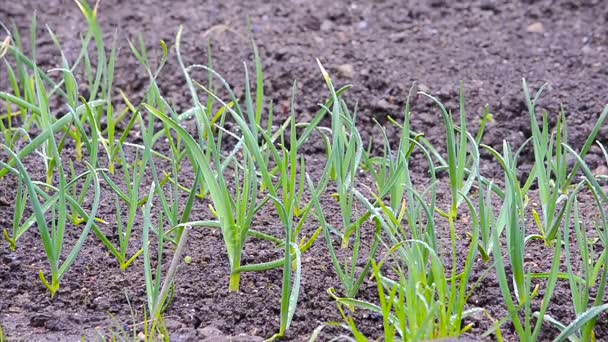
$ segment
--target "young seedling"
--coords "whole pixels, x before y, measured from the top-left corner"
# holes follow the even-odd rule
[[[310,180],[308,181],[316,216],[321,225],[334,268],[337,272],[348,297],[354,297],[371,268],[371,262],[375,257],[380,242],[378,234],[380,228],[376,223],[376,230],[369,254],[366,258],[366,265],[361,273],[357,271],[362,244],[361,232],[363,225],[373,216],[370,211],[355,220],[353,214],[356,198],[355,179],[357,175],[362,156],[362,141],[358,131],[355,126],[355,116],[350,114],[345,103],[334,89],[331,79],[319,61],[317,61],[333,101],[332,108],[328,110],[332,118],[332,139],[326,165],[316,189]],[[326,187],[330,179],[334,179],[337,187],[335,198],[339,205],[342,218],[342,228],[334,228],[326,219],[318,197]],[[333,240],[332,233],[342,237],[341,249],[351,248],[352,255],[342,265],[337,255]],[[355,242],[349,247],[351,238]]]
[[[142,254],[143,248],[131,256],[128,255],[128,249],[130,245],[131,236],[136,222],[136,216],[140,208],[143,195],[140,191],[145,174],[149,166],[148,162],[151,158],[149,150],[144,151],[142,159],[138,158],[137,152],[134,159],[130,166],[122,147],[119,146],[122,168],[122,175],[127,189],[125,193],[111,178],[109,174],[102,173],[103,177],[115,194],[116,217],[118,242],[118,253],[117,257],[121,270],[125,270]],[[123,218],[121,212],[125,205],[127,209],[126,221]],[[131,169],[132,174],[128,171]]]
[[[389,199],[391,210],[395,213],[401,213],[407,203],[415,203],[410,193],[405,189],[414,187],[410,174],[410,159],[417,146],[432,164],[428,151],[418,142],[423,135],[419,133],[414,133],[411,129],[411,118],[410,103],[413,87],[408,95],[405,107],[404,118],[402,124],[397,123],[392,118],[388,118],[394,125],[400,129],[400,137],[399,144],[396,150],[392,150],[385,128],[378,124],[383,136],[383,154],[377,157],[371,156],[371,150],[363,155],[366,170],[372,175],[376,184],[377,193],[386,194]],[[435,182],[435,175],[431,174],[431,182]],[[403,198],[408,194],[407,198]]]
[[[507,257],[511,265],[513,292],[509,283],[505,269],[505,258],[501,248],[500,235],[493,231],[493,255],[495,259],[495,268],[501,290],[509,313],[509,317],[513,324],[517,335],[521,341],[536,341],[541,331],[542,325],[558,279],[562,246],[561,241],[557,241],[554,247],[553,257],[551,269],[547,276],[547,281],[540,309],[533,324],[532,301],[540,294],[540,283],[532,288],[532,274],[528,273],[524,262],[524,258],[527,239],[526,234],[525,205],[524,192],[517,178],[517,166],[515,162],[515,155],[511,150],[507,142],[503,142],[503,155],[490,147],[482,144],[494,157],[498,161],[505,173],[505,197],[502,209],[505,213],[506,221],[506,243]],[[494,327],[498,328],[506,320],[500,320]],[[492,328],[488,333],[496,330]],[[519,315],[523,313],[523,319]],[[513,293],[516,300],[513,300]]]
[[[543,112],[542,125],[539,125],[536,115],[536,107],[542,93],[545,88],[546,84],[539,89],[532,100],[529,88],[524,78],[523,83],[524,96],[530,116],[534,154],[534,165],[527,183],[536,176],[539,192],[540,202],[542,210],[542,218],[534,208],[532,212],[540,233],[539,237],[549,244],[554,239],[561,224],[563,218],[568,191],[578,167],[568,172],[568,154],[563,146],[568,144],[567,127],[565,113],[563,108],[558,117],[555,133],[550,134],[547,113]],[[587,138],[580,155],[583,160],[595,140],[608,114],[608,106],[601,115]]]
[[[451,205],[448,211],[439,211],[442,215],[450,220],[450,226],[452,226],[454,221],[458,218],[458,208],[465,200],[461,193],[466,196],[477,179],[476,175],[479,169],[479,162],[477,142],[467,130],[466,116],[464,98],[464,87],[461,84],[459,102],[460,126],[456,128],[451,114],[437,98],[422,92],[420,94],[429,98],[437,104],[440,110],[446,129],[446,146],[448,153],[447,161],[437,153],[433,153],[444,167],[437,167],[437,172],[447,169],[450,183],[450,188],[452,195]]]
[[[565,115],[563,109],[558,118],[555,136],[549,132],[547,113],[543,113],[542,130],[539,126],[536,116],[535,107],[545,86],[541,87],[532,101],[527,84],[523,79],[523,87],[526,101],[530,115],[532,132],[532,141],[534,149],[534,166],[531,174],[536,174],[543,216],[541,220],[536,210],[532,209],[533,216],[540,232],[540,237],[548,243],[554,238],[561,223],[567,197],[562,191],[566,188],[567,166],[567,156],[561,143],[567,144],[567,127],[565,123]],[[555,156],[552,154],[555,148]]]
[[[213,71],[208,69],[214,76],[218,77],[231,97],[234,109],[206,87],[194,81],[189,74],[189,68],[185,68],[178,54],[194,104],[199,136],[198,142],[177,122],[162,111],[148,104],[144,104],[146,109],[174,131],[180,138],[193,164],[205,183],[213,205],[213,212],[217,219],[216,224],[220,227],[228,253],[231,271],[229,286],[229,291],[239,291],[241,273],[247,271],[257,271],[284,266],[285,257],[269,263],[241,266],[241,257],[245,241],[249,234],[253,216],[267,199],[277,198],[277,188],[273,181],[273,176],[264,156],[260,142],[254,132],[263,133],[263,130],[251,129],[258,123],[246,121],[256,117],[252,106],[248,106],[247,112],[243,112],[232,90],[226,81]],[[214,132],[210,117],[201,104],[197,92],[197,88],[203,89],[209,96],[213,96],[217,102],[223,106],[237,125],[240,131],[234,150],[241,149],[245,163],[236,163],[232,157],[224,160],[221,151],[221,141]],[[243,167],[243,175],[238,180],[237,190],[233,192],[227,185],[223,172],[226,160],[230,163],[235,163],[235,170]],[[286,223],[289,219],[274,200],[281,221]],[[258,194],[261,188],[267,189],[268,193],[259,203]],[[176,50],[179,49],[181,29],[177,36]],[[311,244],[302,245],[309,248]]]
[[[265,132],[263,134],[268,143],[269,148],[277,162],[280,185],[276,188],[280,189],[281,197],[270,196],[279,211],[279,216],[285,231],[284,244],[284,258],[283,269],[280,326],[279,332],[270,339],[283,337],[290,325],[296,310],[299,293],[302,267],[301,262],[301,252],[303,248],[294,241],[300,228],[296,226],[294,221],[299,197],[299,188],[303,187],[302,183],[298,188],[297,182],[298,160],[297,140],[294,103],[296,90],[295,81],[292,92],[289,151],[286,147],[286,142],[283,134],[279,152],[271,142],[270,138]],[[299,173],[305,174],[305,165],[302,161]],[[305,215],[301,219],[301,223],[305,221],[308,211],[306,210]],[[295,259],[292,264],[292,254],[295,254]]]
[[[151,220],[151,209],[154,198],[154,194],[163,191],[160,187],[153,182],[148,195],[144,210],[143,244],[144,274],[145,278],[148,308],[152,322],[150,331],[155,331],[159,323],[162,323],[162,315],[170,303],[172,295],[175,286],[174,281],[178,266],[181,261],[188,237],[189,232],[191,228],[187,225],[183,230],[181,238],[178,243],[168,270],[162,280],[163,255],[166,247],[164,241],[165,232],[163,228],[164,220],[164,216],[161,211],[157,229],[153,229],[153,224]],[[155,261],[157,265],[155,273],[152,269],[152,261],[150,253],[150,248],[151,242],[149,236],[150,230],[156,230],[158,239],[157,253],[157,257]]]
[[[3,145],[7,153],[15,160],[17,165],[16,169],[3,162],[0,163],[11,172],[20,177],[26,188],[35,214],[36,221],[51,270],[51,277],[49,282],[41,269],[38,275],[53,298],[59,289],[61,279],[75,260],[83,246],[93,225],[100,201],[100,188],[96,170],[90,164],[86,164],[92,177],[95,191],[91,210],[85,226],[77,241],[70,251],[65,260],[61,261],[61,257],[64,246],[65,231],[68,224],[68,213],[70,201],[74,201],[69,194],[69,187],[60,162],[58,163],[59,177],[59,186],[55,187],[50,184],[38,184],[32,180],[24,165],[14,152]],[[51,219],[49,224],[46,216],[45,205],[39,201],[39,195],[48,200],[50,196],[46,195],[43,189],[51,189],[56,192],[57,204],[49,208]]]
[[[577,318],[582,316],[589,308],[590,304],[594,306],[600,306],[605,288],[606,267],[608,262],[605,250],[596,256],[595,239],[589,237],[589,231],[586,224],[581,220],[577,195],[585,185],[599,204],[600,216],[600,222],[595,222],[601,237],[598,241],[603,245],[606,240],[606,219],[604,206],[592,187],[588,182],[584,181],[572,191],[566,207],[566,211],[563,229],[564,252],[567,270],[567,277],[572,294],[572,300],[575,312]],[[569,336],[569,340],[584,341],[596,340],[593,329],[597,319],[592,319],[581,327],[580,335]],[[581,272],[575,272],[572,263],[574,256],[570,246],[570,227],[574,228],[575,236],[582,267]],[[565,329],[565,325],[552,318],[547,320],[563,332]],[[597,285],[599,294],[593,302],[591,299],[593,295],[590,291]]]
[[[472,325],[462,326],[463,319],[482,310],[478,308],[464,309],[471,292],[468,292],[468,282],[477,253],[477,244],[479,233],[478,217],[471,201],[467,197],[466,202],[472,213],[473,235],[465,265],[456,286],[447,278],[444,264],[433,245],[422,240],[405,238],[399,235],[400,225],[390,208],[379,201],[381,210],[377,220],[392,241],[398,240],[397,235],[402,240],[390,248],[380,263],[372,262],[374,279],[377,283],[380,305],[350,298],[339,298],[332,289],[330,293],[339,304],[372,311],[382,315],[385,341],[394,341],[397,334],[401,340],[415,341],[446,337],[455,337],[471,330]],[[413,190],[407,190],[412,192],[419,204],[418,208],[431,224],[426,227],[434,230],[433,211],[424,201],[422,196]],[[386,264],[392,269],[393,277],[385,276],[381,268]],[[429,232],[420,238],[432,241],[433,233]],[[393,260],[389,265],[389,258]]]
[[[458,209],[462,202],[467,202],[469,192],[475,182],[480,181],[479,172],[479,148],[476,140],[467,130],[464,96],[464,86],[461,84],[459,101],[460,127],[455,127],[452,116],[441,102],[429,94],[421,93],[434,101],[439,106],[446,129],[446,147],[448,152],[447,165],[451,195],[451,206],[447,212],[439,209],[434,209],[443,217],[447,218],[450,231],[451,247],[451,257],[452,261],[450,285],[451,289],[448,307],[461,307],[464,303],[464,292],[455,290],[459,287],[457,274],[458,266],[457,243],[458,237],[456,233],[456,222],[459,218]],[[471,235],[475,236],[473,240],[476,248],[478,247],[478,232],[474,231]],[[436,168],[433,172],[439,172],[442,168]],[[464,283],[459,286],[466,286],[466,277]],[[474,207],[469,204],[470,211]],[[440,156],[436,154],[441,163]]]
[[[572,293],[573,304],[576,315],[576,319],[567,326],[549,316],[548,321],[558,328],[561,332],[555,341],[592,341],[596,339],[594,329],[600,314],[608,310],[608,304],[604,303],[608,274],[608,260],[606,248],[608,241],[608,219],[606,211],[608,204],[608,197],[579,153],[575,152],[572,148],[564,144],[564,149],[575,158],[578,168],[584,173],[584,180],[578,184],[571,194],[566,207],[566,217],[564,225],[564,247],[568,272],[567,276]],[[594,242],[590,238],[587,228],[580,216],[577,195],[584,186],[590,192],[599,212],[599,218],[595,223],[597,233],[600,238],[596,240],[601,244],[601,254],[596,258],[594,254]],[[571,223],[575,231],[576,241],[582,262],[582,269],[577,275],[571,266],[572,255],[569,244],[569,239]],[[592,292],[596,299],[591,301]]]
[[[17,192],[14,198],[15,198],[14,210],[13,219],[12,234],[9,234],[8,230],[4,229],[3,232],[3,236],[5,240],[9,245],[11,251],[15,251],[17,247],[17,241],[24,231],[20,229],[21,222],[25,212],[27,201],[27,189],[24,188],[24,183],[22,179],[18,177],[17,183],[18,181]]]
[[[86,103],[75,110],[70,108],[71,112],[67,114],[55,123],[50,129],[39,135],[35,138],[18,153],[15,153],[16,158],[9,158],[9,160],[0,170],[0,174],[4,175],[12,171],[18,160],[22,160],[29,155],[36,152],[38,147],[45,143],[45,139],[55,139],[54,133],[58,133],[66,125],[72,122],[76,123],[80,130],[80,133],[84,132],[84,128],[79,124],[82,112],[90,113],[90,107]],[[24,220],[22,220],[25,209],[28,193],[24,186],[22,179],[18,178],[19,183],[14,211],[14,216],[12,236],[9,236],[8,232],[4,231],[4,237],[9,243],[12,249],[17,249],[17,242],[28,230],[31,226],[35,224],[37,219],[34,213]],[[72,211],[72,223],[77,224],[81,224],[87,220],[83,216],[89,217],[84,211],[81,206],[90,188],[92,180],[92,176],[90,172],[86,172],[77,176],[72,168],[72,178],[67,184],[66,189],[72,189],[72,196],[68,197]],[[97,163],[97,156],[96,141],[93,137],[92,144],[86,143],[89,159],[89,163],[92,165]],[[55,205],[58,199],[57,194],[49,197],[42,207],[43,212],[47,212],[51,207]],[[80,188],[80,194],[77,193],[78,189],[75,185],[81,178],[85,178],[85,180]],[[96,223],[93,223],[93,230],[97,231]]]

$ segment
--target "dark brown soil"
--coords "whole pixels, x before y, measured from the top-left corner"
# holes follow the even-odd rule
[[[242,94],[244,61],[251,65],[252,55],[247,36],[247,17],[252,21],[252,31],[264,63],[266,93],[281,107],[288,104],[292,81],[298,80],[298,117],[303,121],[312,116],[327,93],[314,58],[318,57],[339,84],[354,84],[346,99],[359,107],[359,124],[367,141],[380,139],[372,119],[386,124],[386,115],[400,117],[409,88],[415,80],[417,89],[439,96],[449,109],[457,110],[459,83],[464,83],[469,121],[475,130],[484,105],[489,104],[495,120],[489,125],[483,142],[496,146],[506,139],[517,147],[530,135],[529,122],[520,84],[523,76],[535,90],[545,81],[551,85],[540,104],[550,112],[552,123],[561,104],[567,109],[570,143],[580,148],[608,99],[608,66],[604,57],[608,48],[608,6],[602,1],[498,1],[488,0],[464,2],[433,0],[425,2],[388,0],[371,2],[285,1],[267,3],[263,1],[143,1],[101,0],[98,14],[109,40],[113,30],[118,30],[120,51],[115,84],[135,100],[144,92],[148,79],[131,54],[126,41],[141,33],[153,56],[158,56],[157,42],[161,39],[172,45],[179,25],[184,25],[183,52],[187,64],[207,62],[207,40],[211,41],[215,68]],[[75,340],[122,329],[142,320],[146,294],[140,261],[123,273],[92,235],[75,264],[63,280],[59,294],[51,301],[36,272],[47,267],[35,228],[20,240],[18,252],[10,253],[6,244],[0,244],[0,324],[9,338],[19,340]],[[175,300],[165,316],[174,340],[201,340],[210,326],[218,329],[226,336],[242,335],[268,337],[278,330],[281,271],[243,275],[241,293],[227,293],[228,265],[221,235],[213,230],[195,230],[186,251],[194,261],[179,268]],[[73,2],[66,0],[4,2],[0,7],[0,22],[15,22],[25,36],[34,10],[38,12],[39,32],[38,63],[46,67],[56,67],[58,54],[43,26],[48,24],[61,39],[69,59],[77,56],[80,36],[87,25]],[[317,326],[342,319],[326,289],[340,286],[321,238],[303,258],[302,291],[296,316],[287,337],[291,340],[307,340]],[[434,105],[419,96],[414,103],[413,127],[423,133],[440,147],[445,133]],[[159,81],[167,98],[180,110],[192,106],[173,54]],[[506,315],[496,278],[491,274],[481,280],[469,303],[486,309],[496,319]],[[0,228],[11,226],[15,179],[10,176],[0,182]],[[567,323],[574,318],[567,284],[559,282],[550,315]],[[267,261],[280,254],[272,246],[252,239],[245,252],[245,262]],[[361,311],[356,315],[363,331],[374,337],[381,337],[382,318]],[[527,258],[540,270],[549,270],[551,261],[542,243],[531,243]],[[263,213],[255,228],[279,234],[282,229],[271,213]],[[482,316],[475,320],[473,335],[478,336],[492,324]],[[463,258],[467,248],[467,225],[461,222],[458,233]],[[207,202],[199,201],[192,220],[208,218]],[[310,169],[320,168],[324,155],[311,148]],[[598,340],[608,340],[608,324],[602,318],[596,331]],[[374,301],[375,284],[365,283],[360,297]],[[115,213],[113,200],[105,201],[100,213],[111,218]],[[483,171],[486,176],[502,176],[495,164],[487,163]],[[320,336],[324,340],[347,332],[327,327]],[[438,227],[438,233],[444,246],[450,246],[446,227]],[[478,262],[473,281],[477,280],[490,265]],[[593,168],[602,160],[594,149],[588,159]],[[608,125],[599,134],[601,142],[608,142]],[[515,340],[508,323],[502,331],[508,339]],[[449,203],[449,194],[440,193],[440,206]],[[306,225],[304,234],[309,236],[315,228],[313,222]],[[0,67],[0,85],[6,77],[6,70]],[[547,327],[543,340],[556,335]],[[77,238],[75,230],[68,238],[68,245]],[[529,154],[521,170],[529,168]],[[421,167],[415,178],[425,178]]]

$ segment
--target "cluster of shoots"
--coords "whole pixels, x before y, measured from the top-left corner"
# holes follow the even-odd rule
[[[525,80],[523,90],[533,135],[521,146],[512,147],[506,140],[501,147],[482,145],[484,131],[492,116],[487,106],[481,114],[477,132],[469,131],[463,86],[456,116],[431,94],[409,92],[402,119],[388,119],[399,133],[397,140],[388,138],[387,127],[379,126],[384,144],[366,149],[357,124],[357,109],[351,110],[343,97],[349,86],[336,89],[327,70],[318,62],[329,95],[309,122],[298,121],[296,83],[292,90],[289,114],[275,115],[273,103],[265,97],[262,64],[254,41],[254,82],[246,65],[244,97],[237,97],[228,82],[213,69],[211,56],[205,65],[185,65],[180,50],[181,28],[172,47],[160,42],[161,59],[153,64],[142,41],[129,43],[130,49],[150,81],[138,104],[113,85],[115,64],[118,58],[116,36],[107,47],[97,20],[98,9],[83,1],[76,2],[89,25],[77,57],[69,61],[52,29],[46,28],[59,53],[61,66],[46,71],[37,66],[35,18],[32,23],[28,54],[17,29],[9,30],[0,47],[8,88],[0,92],[1,178],[13,177],[16,184],[12,227],[3,227],[3,246],[15,252],[23,235],[37,228],[48,264],[39,270],[40,281],[54,298],[60,291],[60,284],[86,243],[96,243],[113,257],[122,272],[142,264],[146,291],[146,326],[148,331],[162,331],[162,316],[180,290],[175,280],[193,229],[212,229],[220,231],[228,258],[227,290],[239,292],[242,273],[282,269],[280,325],[271,339],[284,337],[296,312],[303,270],[302,257],[315,243],[321,244],[340,282],[326,285],[344,319],[343,326],[358,340],[367,340],[350,312],[363,309],[383,316],[384,340],[416,341],[474,333],[502,340],[504,325],[510,322],[520,341],[535,341],[548,325],[559,331],[556,341],[593,341],[599,315],[608,309],[604,300],[607,280],[608,198],[602,186],[606,180],[592,172],[585,159],[595,143],[608,163],[608,152],[596,139],[608,115],[606,106],[582,147],[569,146],[565,110],[560,111],[552,128],[549,113],[536,114],[543,87],[532,97]],[[438,149],[412,127],[410,103],[414,100],[435,103],[445,130],[445,149]],[[182,113],[167,100],[156,80],[174,52],[191,100]],[[488,309],[469,304],[470,295],[479,290],[471,278],[475,271],[480,279],[492,272],[498,280],[507,313],[504,317],[492,317]],[[569,287],[575,319],[563,323],[547,314],[557,285]],[[252,239],[267,240],[282,256],[267,262],[243,263],[243,250]],[[326,163],[312,178],[302,149],[312,138],[326,143]],[[548,270],[533,270],[523,261],[529,244],[540,241],[553,262]],[[280,235],[254,225],[261,212],[274,212],[282,228]],[[505,178],[493,179],[481,173],[480,163],[494,162],[502,169]],[[358,297],[362,284],[371,282],[377,287],[377,302],[364,301]],[[484,313],[492,322],[490,330],[477,332],[468,317]],[[534,155],[533,168],[524,180],[518,172],[521,156],[527,152]],[[114,218],[100,216],[101,197],[111,199],[116,209]],[[413,160],[424,163],[426,179],[414,181],[410,168]],[[579,200],[584,194],[594,202],[595,213],[581,213]],[[322,202],[338,207],[339,217],[329,217]],[[440,201],[437,195],[439,186],[447,185],[449,201]],[[207,213],[194,213],[194,204],[207,200]],[[66,236],[68,231],[78,231],[77,239],[68,246]],[[196,79],[194,70],[207,72],[208,79]],[[195,130],[184,129],[186,120],[195,123]],[[182,170],[190,167],[193,177],[183,177]],[[86,98],[78,89],[87,88]]]

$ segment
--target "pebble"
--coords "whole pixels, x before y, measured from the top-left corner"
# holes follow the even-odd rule
[[[592,46],[587,45],[583,46],[581,50],[583,53],[584,54],[591,54],[593,52],[593,48],[591,47]]]
[[[536,22],[534,23],[529,25],[526,29],[527,32],[532,33],[544,33],[545,31],[543,24],[540,22]]]
[[[593,172],[595,176],[608,176],[608,166],[604,165],[601,165],[597,167]]]
[[[402,31],[400,32],[391,33],[389,36],[389,39],[393,42],[397,43],[401,43],[405,41],[410,37],[409,33],[405,31]]]
[[[334,25],[330,20],[325,20],[321,23],[320,27],[321,31],[322,31],[326,32],[332,30]]]
[[[380,109],[385,110],[393,110],[397,108],[396,106],[390,103],[385,99],[381,99],[376,102],[376,106]]]
[[[357,24],[357,28],[360,30],[365,30],[368,26],[368,22],[363,20],[358,23]]]
[[[198,335],[202,337],[218,337],[223,335],[223,334],[220,330],[215,327],[211,326],[206,326],[208,327],[200,328],[198,330]]]
[[[355,73],[354,66],[351,64],[343,64],[337,67],[337,69],[338,73],[343,76],[347,78],[353,78]]]
[[[420,83],[416,86],[418,87],[418,91],[423,92],[429,94],[431,93],[431,89],[427,86],[421,83]]]

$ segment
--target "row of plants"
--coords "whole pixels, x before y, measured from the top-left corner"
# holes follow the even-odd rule
[[[297,309],[302,275],[302,256],[316,243],[328,248],[327,263],[332,265],[341,283],[326,285],[344,319],[342,325],[357,340],[367,340],[350,312],[363,309],[382,315],[384,340],[420,340],[457,336],[473,331],[468,317],[489,312],[468,302],[478,283],[470,281],[478,260],[497,278],[508,315],[494,318],[491,329],[472,333],[502,340],[504,325],[509,322],[520,341],[535,341],[548,325],[560,331],[555,341],[595,341],[594,329],[600,314],[608,309],[605,299],[608,262],[606,255],[608,198],[602,187],[605,178],[594,175],[584,159],[595,143],[608,161],[608,152],[596,139],[608,115],[606,106],[581,150],[569,146],[565,111],[558,113],[556,127],[550,127],[549,113],[535,113],[543,87],[533,97],[525,81],[523,87],[533,134],[522,146],[513,147],[506,140],[500,149],[482,144],[485,125],[492,118],[486,107],[476,133],[468,128],[464,91],[461,86],[458,114],[454,116],[436,97],[418,92],[419,98],[435,103],[445,128],[445,154],[412,128],[410,104],[414,94],[411,90],[402,119],[389,119],[399,132],[399,139],[390,139],[383,126],[381,152],[365,146],[357,124],[357,111],[349,108],[343,97],[349,86],[336,89],[322,63],[318,64],[330,95],[310,121],[301,123],[295,110],[297,84],[292,87],[290,114],[278,116],[264,91],[264,78],[260,56],[254,43],[254,76],[245,68],[245,96],[237,97],[228,82],[213,69],[211,56],[205,65],[185,65],[181,53],[181,28],[172,48],[160,42],[161,58],[154,66],[142,40],[128,45],[150,80],[141,101],[135,103],[113,85],[118,38],[106,45],[97,19],[98,9],[81,0],[78,4],[89,25],[76,59],[69,60],[52,30],[47,30],[57,48],[62,65],[46,71],[39,67],[36,54],[36,19],[32,23],[28,54],[18,30],[12,29],[0,49],[9,88],[0,94],[5,113],[0,116],[3,156],[0,177],[16,177],[13,225],[2,230],[6,248],[15,251],[24,235],[37,228],[49,267],[39,271],[40,280],[53,298],[86,242],[92,237],[116,260],[120,271],[143,264],[146,292],[146,329],[151,335],[163,330],[163,316],[179,286],[174,280],[192,229],[219,229],[229,260],[228,291],[239,291],[242,273],[282,269],[280,327],[273,339],[285,336]],[[174,51],[192,102],[181,112],[166,99],[157,82],[170,55]],[[270,241],[283,255],[274,261],[243,264],[243,251],[250,238]],[[562,323],[547,313],[559,282],[569,287],[575,319]],[[326,148],[326,159],[319,176],[312,178],[302,148],[312,139],[322,139]],[[523,259],[531,241],[541,241],[553,261],[550,270],[533,271]],[[283,229],[279,236],[254,228],[255,217],[270,207]],[[428,180],[416,183],[410,171],[414,155],[426,161]],[[504,179],[495,180],[482,175],[480,164],[489,162],[491,157],[504,170]],[[378,302],[365,302],[358,297],[361,286],[369,280],[377,284]],[[114,199],[116,207],[115,222],[99,215],[101,197]],[[534,153],[533,169],[525,178],[518,173],[519,160],[528,150]],[[322,201],[333,200],[340,210],[339,223],[327,218]],[[210,202],[208,220],[193,215],[194,204],[204,199]],[[437,197],[438,187],[444,183],[449,187],[450,202],[446,207]],[[595,213],[581,213],[580,196],[593,199]],[[27,167],[36,160],[44,165],[45,179],[41,180]],[[459,218],[468,216],[467,236],[458,235]],[[69,231],[80,232],[72,247],[64,243]],[[437,235],[448,232],[450,244],[443,246]],[[183,179],[182,169],[193,169],[194,179]],[[192,76],[197,69],[208,73],[205,81]],[[464,238],[468,242],[464,256],[457,245]],[[195,122],[194,132],[183,129],[185,121]],[[361,173],[371,176],[372,184],[362,181]],[[62,103],[61,115],[51,103]],[[538,198],[539,208],[532,205],[531,197]],[[162,260],[169,250],[172,260]],[[87,88],[87,98],[79,89]]]

